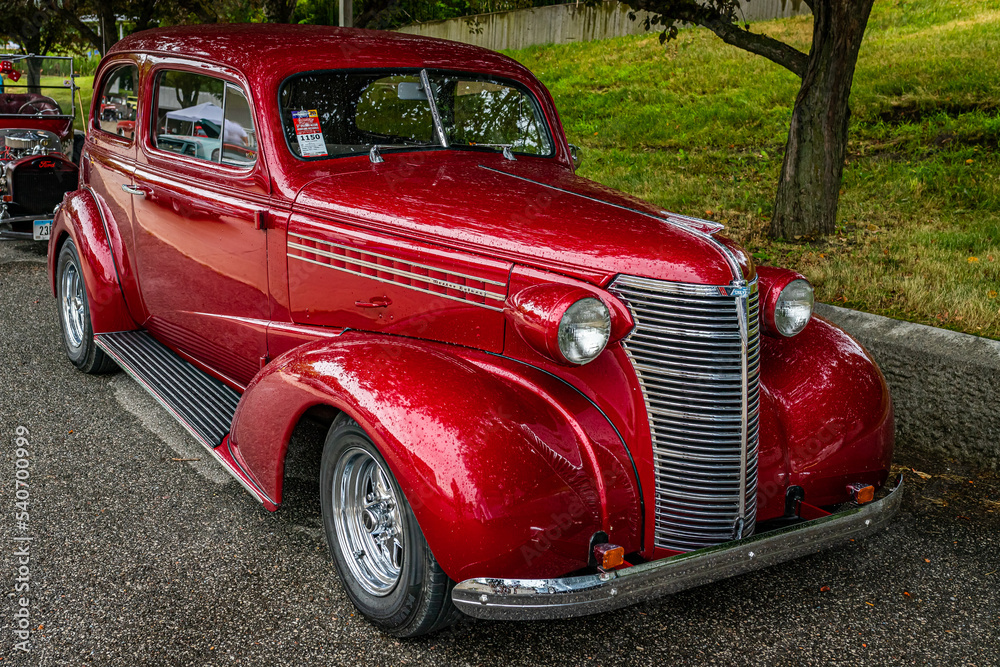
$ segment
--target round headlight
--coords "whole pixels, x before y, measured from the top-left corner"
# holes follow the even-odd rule
[[[787,284],[782,290],[776,302],[774,312],[774,324],[779,333],[788,338],[801,332],[806,326],[811,318],[814,302],[814,291],[810,283],[802,279],[796,279]]]
[[[560,320],[558,330],[558,343],[560,351],[567,361],[579,365],[585,364],[593,360],[603,351],[609,340],[611,332],[611,319],[609,309],[600,299],[587,297],[578,300],[567,309]]]

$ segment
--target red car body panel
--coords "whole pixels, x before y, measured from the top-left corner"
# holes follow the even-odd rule
[[[251,470],[260,486],[276,499],[280,497],[283,458],[274,454],[273,443],[285,442],[298,417],[314,404],[334,405],[354,418],[375,441],[401,486],[436,557],[450,577],[457,580],[499,571],[548,576],[585,567],[590,536],[602,529],[630,551],[640,550],[640,517],[638,491],[624,444],[600,413],[567,386],[542,373],[466,349],[353,332],[331,341],[321,341],[298,348],[269,365],[248,389],[236,415],[231,442],[246,469]]]
[[[584,567],[595,531],[647,559],[676,554],[653,546],[656,493],[653,446],[642,386],[621,340],[633,326],[630,310],[606,289],[619,273],[673,282],[727,286],[735,277],[759,281],[761,295],[785,273],[762,268],[759,275],[746,251],[714,233],[713,224],[663,213],[655,207],[576,176],[557,112],[547,91],[527,70],[509,58],[473,47],[398,34],[296,26],[199,26],[138,33],[116,44],[96,78],[123,61],[140,63],[138,119],[150,118],[154,74],[166,66],[197,71],[232,82],[250,92],[259,149],[255,167],[243,171],[156,150],[147,123],[137,122],[135,141],[91,130],[82,178],[94,194],[72,193],[57,220],[53,252],[67,235],[86,238],[87,294],[119,292],[120,300],[92,299],[95,323],[147,328],[162,342],[243,394],[226,447],[235,465],[277,505],[281,502],[285,452],[294,427],[309,408],[326,405],[352,416],[374,440],[408,499],[437,559],[454,580],[477,576],[553,577]],[[277,105],[280,83],[295,72],[353,67],[431,68],[490,73],[516,80],[536,96],[552,132],[556,152],[549,158],[457,150],[388,153],[378,165],[365,155],[314,161],[298,160],[287,147]],[[831,505],[849,500],[848,483],[885,483],[893,444],[892,406],[884,379],[862,348],[839,329],[815,318],[798,337],[762,336],[757,520],[782,517],[788,487],[802,486],[810,503]],[[613,340],[596,360],[579,367],[556,362],[523,327],[546,326],[517,314],[517,293],[538,285],[587,292],[604,301],[615,315]],[[107,212],[111,243],[92,223],[98,207]],[[143,197],[123,194],[122,185],[143,190]]]
[[[30,125],[31,129],[39,131],[52,132],[61,140],[67,140],[72,134],[72,119],[52,118],[34,116],[30,118]],[[24,119],[14,118],[0,118],[0,129],[16,128],[20,129],[26,126]],[[1,92],[0,95],[6,95]]]
[[[56,286],[54,281],[58,250],[67,238],[71,238],[76,246],[87,290],[92,326],[95,333],[100,333],[133,330],[139,328],[130,315],[120,285],[117,261],[107,234],[103,213],[94,197],[88,191],[78,191],[67,194],[64,205],[55,219],[49,243],[48,263],[52,290],[56,295]]]

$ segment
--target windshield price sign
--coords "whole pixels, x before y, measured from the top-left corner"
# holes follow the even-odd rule
[[[294,128],[302,157],[314,157],[327,156],[328,154],[318,118],[317,110],[292,111]]]

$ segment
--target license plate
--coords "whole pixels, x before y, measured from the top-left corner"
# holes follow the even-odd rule
[[[40,240],[48,240],[50,237],[52,220],[37,220],[33,222],[33,239],[37,241]]]

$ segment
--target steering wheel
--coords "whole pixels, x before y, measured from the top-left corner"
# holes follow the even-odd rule
[[[56,102],[49,100],[32,100],[22,105],[18,111],[19,114],[42,115],[59,115],[59,109],[54,106]]]

